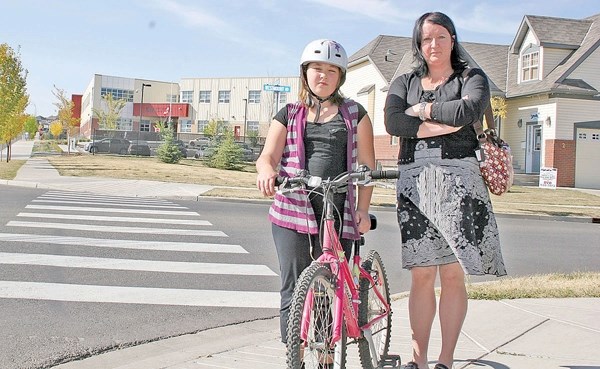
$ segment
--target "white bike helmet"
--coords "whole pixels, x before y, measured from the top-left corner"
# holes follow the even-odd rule
[[[327,39],[320,39],[310,42],[305,48],[301,57],[301,67],[311,62],[322,62],[331,64],[337,66],[341,69],[343,75],[345,75],[347,68],[348,60],[346,52],[342,46],[335,41]]]

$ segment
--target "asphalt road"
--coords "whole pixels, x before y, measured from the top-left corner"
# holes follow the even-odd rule
[[[112,349],[245,321],[276,316],[279,284],[277,258],[273,248],[267,214],[268,204],[219,200],[191,201],[175,201],[68,193],[2,186],[0,192],[0,328],[0,368],[39,368]],[[597,224],[533,220],[498,217],[505,259],[510,275],[585,270],[598,270],[600,229]],[[373,209],[379,221],[378,230],[368,233],[365,250],[374,248],[381,254],[388,273],[392,294],[408,290],[410,281],[408,273],[400,268],[399,234],[393,209]],[[495,279],[493,277],[476,277],[472,281]]]

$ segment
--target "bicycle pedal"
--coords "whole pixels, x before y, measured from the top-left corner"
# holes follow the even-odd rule
[[[383,369],[388,368],[392,369],[396,368],[400,368],[401,364],[401,360],[400,355],[395,355],[389,354],[387,355],[382,355],[380,358],[380,362],[378,366],[378,369]]]

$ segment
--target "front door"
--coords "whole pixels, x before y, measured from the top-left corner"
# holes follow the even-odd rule
[[[540,160],[542,137],[542,126],[536,122],[532,122],[527,124],[527,136],[526,140],[527,144],[526,151],[526,173],[539,173],[540,169]]]

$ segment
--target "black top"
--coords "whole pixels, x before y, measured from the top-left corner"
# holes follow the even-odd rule
[[[325,179],[330,178],[334,178],[347,170],[347,149],[348,133],[346,125],[340,112],[329,121],[322,123],[307,122],[304,135],[305,157],[305,168],[311,175],[318,176]],[[323,209],[321,196],[316,195],[310,195],[312,207],[319,221]],[[273,118],[287,127],[288,119],[288,110],[286,105]],[[334,195],[334,203],[342,214],[345,198],[345,193]],[[367,113],[363,106],[357,103],[358,107],[358,123]]]
[[[307,122],[304,138],[305,152],[305,167],[311,175],[315,175],[324,178],[332,178],[347,170],[347,128],[340,112],[326,123],[321,123]],[[274,119],[280,122],[287,127],[288,117],[287,105],[278,112]],[[367,113],[363,106],[357,103],[358,107],[358,122],[360,122]]]
[[[398,159],[399,164],[414,162],[415,147],[419,141],[425,140],[429,147],[441,147],[442,158],[462,158],[475,156],[475,150],[479,145],[472,124],[481,119],[489,103],[490,97],[489,83],[487,77],[481,69],[472,68],[468,74],[469,78],[465,81],[461,75],[462,71],[458,71],[451,75],[447,81],[432,91],[423,90],[420,78],[413,72],[402,75],[395,79],[390,86],[384,110],[386,130],[389,134],[400,137],[400,147]],[[416,138],[419,127],[422,122],[418,117],[413,117],[405,114],[405,109],[424,101],[433,103],[431,113],[432,120],[456,127],[463,126],[460,130],[454,133],[425,139]]]

